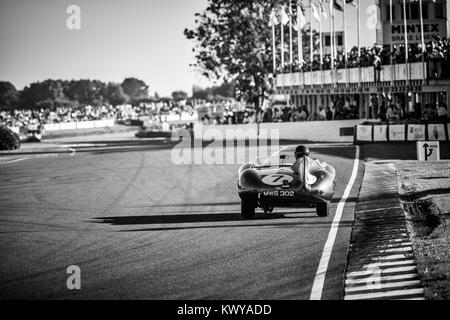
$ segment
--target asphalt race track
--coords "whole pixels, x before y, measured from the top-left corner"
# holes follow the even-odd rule
[[[337,206],[351,175],[355,154],[354,145],[312,145],[312,155],[326,161],[334,166],[337,172],[337,189],[328,219],[316,217],[315,209],[275,209],[280,214],[269,216],[260,215],[254,220],[242,220],[240,216],[240,200],[236,191],[237,171],[240,165],[176,165],[171,162],[171,148],[159,148],[115,150],[101,152],[78,152],[73,156],[29,159],[0,166],[0,298],[79,299],[309,299],[316,272]],[[361,182],[363,166],[360,162],[357,178],[346,203],[326,274],[322,299],[341,299],[343,295],[343,276],[353,218],[353,212]],[[81,290],[68,290],[66,284],[66,268],[74,264],[81,268]]]

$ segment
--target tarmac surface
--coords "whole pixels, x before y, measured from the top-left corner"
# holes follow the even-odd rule
[[[105,148],[76,146],[71,156],[24,158],[20,161],[0,163],[0,298],[57,299],[309,299],[317,270],[337,207],[351,176],[356,147],[352,145],[311,145],[312,155],[333,165],[337,172],[337,191],[331,204],[330,215],[326,218],[317,217],[314,209],[275,209],[277,215],[259,215],[253,220],[243,220],[240,216],[240,201],[236,189],[237,173],[240,163],[229,165],[176,165],[171,160],[171,145],[147,142],[140,146]],[[361,182],[364,165],[360,162],[355,182],[345,204],[326,273],[321,299],[342,299],[344,291],[344,275],[355,206]],[[67,290],[66,281],[69,276],[66,271],[72,264],[81,268],[81,290]]]

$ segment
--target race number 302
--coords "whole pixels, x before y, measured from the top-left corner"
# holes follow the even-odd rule
[[[266,191],[262,194],[265,196],[280,197],[294,197],[295,194],[294,191],[287,191],[281,190],[279,191]]]

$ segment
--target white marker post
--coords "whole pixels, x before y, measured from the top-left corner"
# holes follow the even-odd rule
[[[417,144],[417,157],[419,161],[440,161],[440,148],[439,141],[418,141]]]

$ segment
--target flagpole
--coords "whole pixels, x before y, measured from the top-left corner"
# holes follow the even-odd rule
[[[335,51],[335,44],[334,15],[334,6],[333,1],[335,0],[330,0],[330,26],[331,30],[330,34],[331,46],[331,58],[332,56],[331,65],[332,68],[331,73],[332,71],[333,85],[335,81],[334,70],[335,56],[336,58]]]
[[[313,23],[312,14],[312,0],[310,0],[310,59],[311,73],[313,70],[312,71],[313,60],[313,31],[312,27]]]
[[[304,16],[301,22],[300,19],[300,15],[303,15],[302,8],[301,10],[300,2],[297,2],[297,23],[298,43],[298,49],[299,65],[302,76],[302,85],[304,85],[304,76],[303,65],[304,61],[303,54],[303,36],[304,18]]]
[[[406,0],[403,0],[403,5],[404,21],[404,25],[405,49],[405,65],[407,69],[407,78],[409,84],[409,69],[408,71],[409,62],[408,64],[409,56],[408,40],[407,21]]]
[[[347,29],[346,18],[346,0],[344,0],[343,3],[343,18],[344,32],[343,30],[344,45],[343,52],[344,64],[346,84],[348,84],[347,65],[347,37],[346,33]]]
[[[403,7],[404,21],[404,25],[405,31],[404,29],[405,37],[405,65],[407,77],[407,86],[411,85],[410,84],[409,60],[409,55],[408,40],[407,21],[406,0],[403,0]],[[405,103],[403,111],[404,112],[407,110],[409,102],[409,89],[408,87],[405,93]]]
[[[322,38],[322,21],[321,23],[322,16],[321,18],[322,12],[322,7],[320,7],[319,10],[319,49],[320,59],[319,64],[321,73],[321,84],[322,86],[324,81],[323,76],[323,57]]]
[[[421,0],[419,1],[420,11],[420,16],[421,34],[421,40],[422,50],[421,55],[422,67],[423,83],[425,80],[425,63],[424,59],[425,49],[424,30],[423,10],[423,0]]]
[[[301,7],[299,3],[297,3],[297,26],[298,46],[298,52],[299,64],[302,64],[303,62],[303,46],[302,41],[303,43],[302,34],[302,28],[301,26],[302,22],[300,21]]]
[[[292,4],[293,3],[289,2],[289,30],[290,48],[290,64],[291,72],[292,74],[293,56],[293,44],[292,27]]]
[[[394,51],[392,34],[393,18],[393,0],[390,0],[390,4],[389,8],[390,12],[390,31],[391,29],[390,36],[390,52],[391,50],[390,58],[391,76],[391,86],[393,85],[394,77],[394,66],[393,55]]]
[[[357,0],[357,37],[358,47],[357,60],[358,58],[359,76],[358,81],[360,84],[361,80],[361,76],[360,57],[360,52],[361,48],[360,37],[360,0]]]
[[[274,76],[276,73],[276,48],[275,31],[275,26],[273,23],[272,28],[272,42],[273,60],[273,70]]]
[[[322,66],[323,58],[322,45],[323,47],[322,40],[322,23],[320,18],[319,23],[319,44],[320,52],[320,56],[321,68]]]
[[[281,62],[282,74],[284,70],[284,25],[281,17],[280,22],[281,30]],[[284,7],[282,7],[282,10],[284,10]]]

